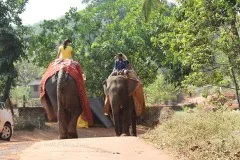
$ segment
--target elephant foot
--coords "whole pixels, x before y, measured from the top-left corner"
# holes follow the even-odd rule
[[[122,135],[120,134],[116,134],[117,137],[120,137]]]
[[[135,133],[131,133],[131,136],[133,136],[137,137],[137,134]]]
[[[130,135],[133,136],[137,137],[137,135],[136,131],[132,131],[131,130]]]
[[[66,135],[62,136],[64,135],[59,135],[58,139],[68,139],[68,136]]]
[[[127,134],[121,134],[121,137],[126,137],[130,135]]]
[[[78,138],[78,137],[77,133],[75,133],[69,132],[68,134],[68,138],[71,139]]]

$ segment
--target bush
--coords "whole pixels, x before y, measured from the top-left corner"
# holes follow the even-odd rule
[[[167,83],[165,80],[163,75],[161,74],[160,73],[157,77],[157,78],[154,83],[150,84],[149,86],[145,88],[145,92],[147,103],[152,104],[156,104],[165,103],[165,102],[170,100],[172,101],[176,100],[177,96],[177,92],[176,88],[172,85]]]
[[[162,148],[171,149],[180,154],[192,160],[213,159],[225,160],[230,159],[237,159],[240,153],[240,116],[240,112],[236,111],[217,112],[205,111],[200,111],[192,113],[181,112],[175,113],[171,119],[165,122],[159,126],[155,129],[145,134],[143,138],[145,138]]]
[[[202,91],[202,97],[207,98],[209,94],[208,88],[204,87]]]
[[[16,86],[16,87],[12,89],[10,95],[11,93],[11,99],[14,101],[12,102],[18,106],[22,106],[23,104],[23,96],[25,96],[26,100],[28,100],[30,95],[30,88],[28,87],[20,86]]]
[[[28,101],[26,102],[26,106],[29,107],[41,107],[42,105],[40,99],[41,98],[32,98],[28,99]]]

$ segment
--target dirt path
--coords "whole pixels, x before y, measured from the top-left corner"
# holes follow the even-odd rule
[[[145,143],[144,141],[136,137],[104,137],[100,138],[88,138],[64,140],[57,140],[40,142],[36,143],[29,148],[23,151],[20,156],[20,160],[65,160],[69,159],[74,160],[108,160],[135,160],[133,159],[142,160],[170,160],[171,158],[163,152],[158,151],[157,149],[150,145]]]
[[[97,127],[85,129],[78,129],[79,139],[71,140],[61,140],[63,141],[56,140],[58,135],[57,127],[57,123],[48,123],[47,128],[43,130],[25,131],[15,131],[10,143],[8,142],[0,141],[0,160],[26,160],[28,155],[33,160],[34,153],[42,155],[48,155],[44,158],[49,159],[55,159],[54,157],[50,158],[49,155],[61,155],[60,152],[66,153],[67,152],[74,153],[78,160],[80,153],[85,155],[85,157],[97,156],[102,156],[106,159],[110,159],[110,157],[115,159],[126,155],[130,156],[136,152],[141,153],[146,150],[140,148],[132,153],[124,152],[131,150],[126,148],[131,146],[130,142],[135,146],[146,144],[141,141],[143,140],[127,138],[129,142],[127,142],[124,138],[114,137],[115,133],[113,128],[105,128]],[[149,129],[142,126],[138,126],[138,136],[144,133]],[[119,148],[112,148],[114,142],[114,144],[118,143]],[[121,152],[121,156],[115,157],[118,152]],[[157,155],[164,155],[164,153],[157,152]],[[147,149],[153,147],[147,144]],[[143,154],[139,154],[140,158]],[[81,146],[76,148],[76,145]],[[40,157],[38,156],[34,156],[35,158]],[[66,160],[70,157],[65,157]],[[100,137],[106,137],[104,138],[98,138]],[[164,158],[164,160],[169,160],[165,158]],[[148,152],[152,155],[153,153]],[[43,148],[40,150],[41,146]],[[105,153],[106,150],[108,154]],[[126,146],[125,144],[129,144]],[[53,140],[55,141],[48,141]],[[55,147],[60,146],[62,147]]]

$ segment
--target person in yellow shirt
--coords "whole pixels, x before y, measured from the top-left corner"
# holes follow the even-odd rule
[[[71,41],[68,39],[66,39],[63,44],[63,45],[60,46],[59,49],[58,53],[57,58],[62,59],[73,59],[74,57],[74,55],[72,47],[70,45]],[[82,74],[84,81],[84,82],[86,81],[86,77],[85,74]]]
[[[60,46],[59,49],[58,53],[57,58],[64,59],[73,59],[74,57],[73,50],[71,46],[70,45],[71,41],[68,39],[64,41],[63,45]]]

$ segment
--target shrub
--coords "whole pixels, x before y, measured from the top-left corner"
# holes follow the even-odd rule
[[[240,149],[240,112],[236,111],[215,112],[207,111],[200,111],[192,113],[181,112],[175,113],[172,118],[164,123],[153,130],[144,135],[143,139],[144,138],[158,145],[159,147],[164,148],[171,149],[184,156],[192,160],[209,159],[218,159],[220,160],[235,159],[239,158]]]
[[[145,88],[145,94],[147,99],[147,103],[152,104],[154,104],[165,103],[166,101],[173,100],[171,101],[176,100],[177,96],[177,90],[173,85],[169,84],[165,81],[164,76],[161,74],[160,73],[157,77],[157,78],[154,83],[150,84],[149,86]]]
[[[206,88],[203,88],[202,93],[202,97],[207,98],[209,94],[208,88],[204,87]]]
[[[10,95],[11,93],[11,99],[14,101],[12,102],[18,106],[22,106],[23,104],[23,97],[24,95],[27,101],[29,98],[30,92],[30,88],[28,87],[20,86],[16,86],[16,87],[12,89]]]

